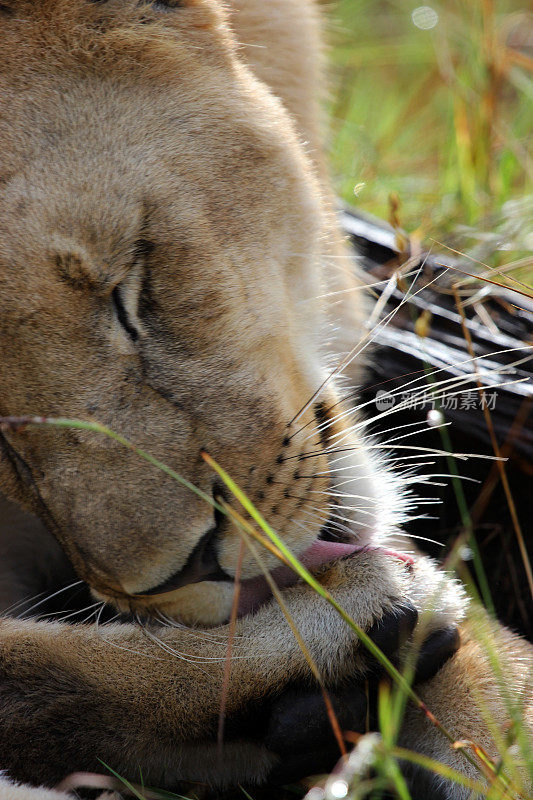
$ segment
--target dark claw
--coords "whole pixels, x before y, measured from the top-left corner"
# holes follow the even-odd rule
[[[367,632],[374,642],[393,663],[397,664],[397,653],[401,645],[409,639],[418,621],[418,613],[412,605],[406,605],[397,611],[387,614]],[[426,681],[433,677],[447,661],[453,656],[460,646],[460,637],[456,625],[436,631],[429,635],[422,645],[417,660],[414,683]],[[370,665],[374,676],[383,670],[372,657]]]
[[[386,614],[366,632],[372,640],[388,658],[392,660],[399,648],[411,635],[418,621],[418,612],[412,605],[407,604]]]
[[[426,681],[433,677],[440,669],[457,651],[460,645],[460,637],[458,629],[454,626],[450,626],[449,628],[438,630],[431,634],[424,642],[422,646],[418,657],[415,675],[415,683]]]
[[[332,730],[323,695],[320,690],[292,689],[283,694],[273,705],[268,723],[265,745],[280,756],[280,763],[268,777],[268,783],[279,785],[299,779],[307,775],[330,772],[340,757],[339,747]],[[341,731],[349,730],[358,733],[377,729],[377,702],[378,684],[383,672],[375,661],[369,682],[363,680],[328,692]],[[368,631],[369,636],[391,661],[397,662],[397,650],[411,635],[417,623],[418,613],[413,606],[406,606],[386,615]],[[423,643],[418,656],[414,683],[426,681],[435,675],[448,659],[452,657],[460,645],[459,631],[454,626],[433,632]]]
[[[330,747],[339,752],[336,743],[322,693],[318,690],[311,692],[291,690],[278,699],[272,709],[268,727],[266,743],[269,748],[283,755],[287,753],[298,754]],[[340,729],[363,733],[369,724],[370,729],[375,728],[375,703],[372,698],[375,694],[375,685],[371,687],[371,716],[367,717],[368,698],[366,684],[362,682],[328,692]],[[388,658],[395,659],[399,648],[410,636],[417,623],[418,613],[412,605],[405,605],[385,615],[367,633]],[[371,666],[374,677],[373,684],[380,666],[375,661]]]

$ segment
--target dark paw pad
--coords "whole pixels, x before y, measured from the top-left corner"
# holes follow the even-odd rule
[[[418,621],[418,612],[411,604],[406,604],[386,614],[367,631],[368,635],[372,640],[389,659],[392,660],[400,647],[411,635]],[[373,666],[378,667],[377,662],[373,659]]]
[[[440,669],[457,651],[460,645],[460,637],[458,629],[454,625],[450,627],[436,631],[429,636],[424,642],[421,648],[418,656],[415,674],[415,683],[426,681],[433,677]]]
[[[295,690],[283,695],[273,706],[266,739],[267,747],[283,755],[289,750],[293,753],[301,753],[318,750],[324,747],[337,747],[322,691],[318,690],[314,692],[304,693]],[[352,730],[361,733],[365,731],[367,716],[367,698],[364,685],[356,685],[327,693],[341,730]]]

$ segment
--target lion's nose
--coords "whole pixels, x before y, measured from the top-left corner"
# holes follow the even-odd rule
[[[204,581],[229,581],[233,580],[221,567],[218,561],[217,554],[218,527],[216,525],[204,534],[190,554],[184,566],[179,570],[171,574],[166,580],[151,588],[140,592],[129,593],[136,597],[151,596],[169,593],[187,585]]]

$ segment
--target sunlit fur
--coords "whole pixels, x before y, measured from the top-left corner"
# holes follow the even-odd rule
[[[297,553],[309,546],[328,517],[329,463],[320,452],[309,460],[311,479],[297,481],[299,458],[323,448],[314,428],[313,406],[290,429],[286,427],[328,373],[326,340],[331,338],[324,293],[355,283],[341,255],[342,243],[333,220],[319,152],[315,84],[319,80],[314,12],[305,1],[261,9],[254,3],[235,4],[229,19],[217,3],[199,1],[164,13],[130,0],[89,3],[85,0],[16,0],[2,21],[0,71],[6,103],[1,117],[0,288],[5,301],[0,322],[1,414],[48,414],[98,420],[134,441],[210,495],[216,492],[214,475],[199,455],[204,448],[228,470]],[[29,431],[6,437],[0,467],[0,486],[6,495],[39,515],[54,533],[79,574],[102,596],[129,607],[132,595],[156,586],[182,568],[198,539],[214,525],[212,508],[114,443],[85,432]],[[227,616],[231,584],[185,588],[163,602],[166,612],[216,623]],[[369,455],[363,448],[352,459],[368,476],[361,488],[362,500],[355,535],[389,528],[393,502],[381,503],[383,484]],[[234,573],[241,538],[229,525],[219,539],[219,561],[230,576]],[[357,340],[358,297],[349,294],[343,308],[335,307],[336,325],[351,322],[350,344]],[[138,338],[133,342],[112,306],[115,286]],[[338,400],[333,382],[321,398],[327,407]],[[254,575],[258,568],[247,554],[242,575]],[[336,352],[346,344],[339,335],[332,344]],[[267,52],[254,45],[270,36]]]
[[[223,465],[297,554],[305,550],[327,522],[330,533],[375,545],[394,535],[410,505],[411,474],[396,479],[385,469],[383,446],[363,437],[365,426],[342,402],[339,379],[326,380],[348,352],[359,365],[372,336],[363,327],[362,297],[338,232],[322,157],[316,95],[321,79],[316,11],[308,0],[235,0],[226,7],[215,0],[186,0],[172,8],[121,0],[8,0],[0,6],[0,79],[4,101],[0,115],[0,292],[0,414],[40,414],[95,419],[125,435],[212,496],[223,491],[200,455],[205,449]],[[166,787],[186,778],[218,784],[262,780],[279,759],[260,742],[227,742],[221,760],[215,739],[227,650],[232,583],[199,583],[151,600],[133,598],[177,572],[214,521],[210,506],[117,444],[81,431],[26,429],[1,438],[0,487],[5,497],[41,518],[97,597],[132,611],[139,624],[99,625],[100,604],[82,610],[94,625],[7,619],[0,625],[0,718],[1,764],[17,779],[52,785],[71,770],[101,770],[100,756],[131,781],[141,772],[147,783]],[[441,585],[433,627],[462,622],[467,604],[462,588],[421,558],[413,571],[383,552],[369,551],[323,569],[319,577],[363,629],[409,601],[421,611]],[[226,712],[229,720],[297,682],[309,686],[308,666],[276,603],[237,621]],[[283,596],[317,664],[330,684],[366,674],[367,656],[343,621],[306,587],[296,585]],[[482,738],[489,752],[495,749],[468,696],[483,667],[483,687],[502,729],[509,718],[481,650],[464,627],[467,645],[425,688],[427,702],[450,712],[450,726],[458,738]],[[43,530],[28,518],[22,539],[14,526],[2,530],[3,605],[36,614],[41,594],[24,604],[16,569],[61,564],[61,549],[43,544]],[[412,716],[404,739],[420,750],[454,763],[459,760],[423,718]],[[236,571],[241,538],[229,524],[219,526],[218,561],[231,577]],[[513,635],[499,632],[505,651],[522,651],[526,662],[513,661],[515,696],[528,700],[525,676],[531,651]],[[0,799],[46,797],[0,784]],[[260,569],[247,551],[242,576],[256,575]],[[183,623],[200,622],[206,630],[188,629]]]

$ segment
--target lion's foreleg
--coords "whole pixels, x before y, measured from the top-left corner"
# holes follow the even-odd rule
[[[186,778],[220,782],[261,779],[277,759],[261,745],[267,729],[268,704],[296,681],[309,686],[313,683],[309,666],[278,605],[272,604],[237,623],[226,709],[227,757],[217,760],[210,749],[216,742],[228,643],[228,626],[205,631],[158,627],[145,630],[129,625],[83,626],[4,619],[0,623],[0,716],[1,766],[14,778],[52,786],[70,771],[102,771],[101,760],[132,781],[138,779],[140,766],[145,781],[166,786]],[[324,678],[330,682],[364,674],[367,656],[358,646],[357,638],[333,609],[307,587],[300,585],[284,592],[285,603]],[[330,567],[319,578],[364,628],[401,607],[407,586],[401,568],[371,554],[363,554]],[[244,748],[236,741],[246,739]]]

